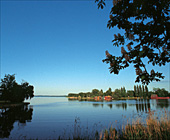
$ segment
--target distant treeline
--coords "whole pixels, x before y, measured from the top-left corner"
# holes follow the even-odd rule
[[[65,95],[36,95],[33,97],[68,97]]]
[[[170,93],[163,88],[162,89],[158,88],[154,88],[153,91],[149,91],[147,86],[141,85],[134,85],[134,90],[126,90],[125,87],[121,87],[120,89],[115,89],[113,92],[111,88],[110,88],[105,92],[103,92],[103,90],[94,89],[90,92],[85,92],[87,93],[82,92],[75,94],[77,93],[70,93],[69,92],[68,97],[81,97],[81,98],[100,96],[111,96],[115,99],[118,99],[124,97],[135,97],[150,98],[152,94],[157,94],[159,98],[160,97],[170,97]]]

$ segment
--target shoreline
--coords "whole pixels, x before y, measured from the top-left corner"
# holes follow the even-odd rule
[[[96,100],[100,101],[103,100],[107,100],[103,98],[101,99],[95,99],[95,97],[67,97],[68,99],[73,100]],[[120,98],[115,99],[113,98],[109,100],[131,100],[144,99],[143,97],[122,97]],[[145,99],[149,99],[151,98],[147,98]],[[96,95],[96,97],[97,97],[97,96]]]
[[[8,101],[0,101],[0,108],[4,108],[13,107],[25,105],[29,105],[31,103],[27,102],[17,103],[12,103]]]

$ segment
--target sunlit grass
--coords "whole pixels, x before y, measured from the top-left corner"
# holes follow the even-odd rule
[[[170,139],[170,117],[169,119],[168,114],[165,110],[163,113],[162,111],[162,115],[160,119],[158,119],[158,116],[153,113],[155,112],[150,112],[147,119],[146,120],[146,124],[144,124],[141,120],[141,118],[137,118],[137,119],[132,121],[132,124],[127,123],[124,128],[122,125],[122,129],[117,129],[110,127],[110,129],[109,130],[105,130],[104,133],[101,133],[102,137],[101,136],[100,140],[107,140],[124,139],[137,139],[141,140],[146,139],[156,140],[159,139],[163,140],[163,139],[167,140]]]

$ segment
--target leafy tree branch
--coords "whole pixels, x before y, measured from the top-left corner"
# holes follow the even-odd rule
[[[114,34],[114,38],[112,41],[114,46],[121,47],[121,56],[115,56],[111,55],[107,50],[106,53],[106,57],[103,61],[110,65],[109,70],[110,68],[110,73],[119,74],[119,71],[126,68],[131,64],[134,66],[136,73],[136,82],[140,82],[140,81],[144,84],[148,84],[153,81],[159,81],[164,78],[161,72],[155,72],[153,68],[150,72],[147,70],[145,62],[144,63],[143,58],[147,58],[147,63],[156,66],[160,66],[165,65],[170,62],[170,15],[169,17],[170,11],[170,1],[168,0],[113,0],[113,6],[111,9],[108,23],[107,26],[110,29],[116,27],[126,32],[123,34]],[[99,8],[103,9],[106,5],[104,0],[95,0]]]

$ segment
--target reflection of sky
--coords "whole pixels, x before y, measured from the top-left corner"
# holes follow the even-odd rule
[[[107,7],[103,10],[98,10],[95,1],[16,1],[2,1],[1,4],[1,74],[2,78],[6,74],[16,74],[17,81],[19,82],[23,79],[27,81],[35,86],[35,94],[60,95],[66,95],[71,92],[85,92],[90,91],[95,88],[104,90],[105,91],[110,87],[113,89],[124,86],[128,89],[133,89],[135,78],[135,69],[131,66],[125,70],[121,71],[119,75],[110,75],[108,68],[109,66],[101,62],[105,57],[105,51],[107,50],[114,55],[120,55],[120,48],[114,47],[111,42],[113,38],[113,33],[118,33],[118,29],[110,30],[107,27],[107,22],[109,19],[109,14],[112,3],[111,1],[107,1]],[[162,67],[156,67],[154,71],[159,70],[164,73],[166,82],[152,83],[149,88],[152,90],[153,87],[164,87],[169,90],[169,65]],[[150,71],[152,69],[151,65],[147,65]]]

